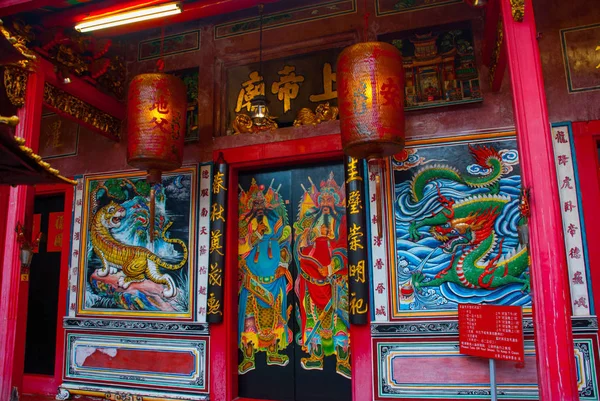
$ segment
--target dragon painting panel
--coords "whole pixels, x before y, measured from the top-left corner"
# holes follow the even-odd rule
[[[522,194],[518,149],[514,137],[499,136],[495,134],[468,141],[459,139],[418,146],[410,146],[392,159],[396,259],[395,272],[392,276],[392,304],[394,316],[430,314],[443,315],[455,315],[459,303],[482,303],[531,307],[528,249],[519,238],[518,228],[525,223],[527,214],[527,200]]]
[[[193,284],[194,244],[196,221],[195,207],[196,203],[197,172],[195,166],[163,174],[162,183],[151,187],[141,172],[86,176],[82,223],[82,241],[78,309],[79,314],[185,318],[191,317],[191,298]],[[153,223],[150,217],[150,193],[153,188],[155,192],[155,218]],[[150,239],[150,230],[154,230],[154,241]]]

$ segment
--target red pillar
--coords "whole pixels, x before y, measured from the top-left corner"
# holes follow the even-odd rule
[[[574,401],[579,400],[575,373],[569,290],[566,272],[565,252],[562,234],[560,208],[553,156],[551,132],[548,115],[532,4],[531,0],[524,0],[524,17],[521,23],[513,18],[510,0],[500,0],[506,42],[508,64],[513,95],[513,107],[522,169],[523,185],[531,189],[531,218],[529,222],[532,290],[538,379],[541,401]]]
[[[31,224],[25,221],[26,217],[31,219],[33,204],[33,186],[16,186],[9,189],[8,210],[5,226],[0,228],[5,230],[4,242],[0,245],[4,250],[2,261],[0,295],[0,400],[10,400],[13,385],[20,388],[23,372],[24,361],[28,282],[21,282],[20,272],[19,246],[16,240],[15,228],[18,222],[23,224],[29,236]],[[44,75],[41,69],[29,74],[27,85],[25,104],[18,112],[20,122],[17,126],[16,135],[25,139],[28,146],[37,152],[41,120],[44,82]]]

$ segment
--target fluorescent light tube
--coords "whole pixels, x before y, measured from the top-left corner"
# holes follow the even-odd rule
[[[75,29],[80,32],[86,32],[133,23],[146,20],[158,18],[181,13],[182,11],[179,3],[170,3],[165,5],[144,8],[140,9],[98,18],[83,22],[75,26]]]

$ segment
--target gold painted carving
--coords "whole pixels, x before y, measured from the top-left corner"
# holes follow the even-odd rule
[[[7,96],[10,102],[17,107],[23,107],[25,103],[26,85],[27,87],[28,71],[18,67],[10,66],[5,66],[4,77],[4,84]]]
[[[31,26],[22,23],[17,21],[13,22],[12,33],[4,27],[2,20],[0,20],[0,31],[4,36],[25,59],[17,62],[16,65],[25,69],[31,69],[31,63],[36,60],[36,54],[27,48],[27,43],[34,39]]]
[[[518,22],[522,22],[524,18],[525,6],[525,0],[510,0],[511,7],[512,11],[512,14],[514,21]]]
[[[503,36],[504,36],[502,19],[498,19],[497,30],[496,43],[492,52],[490,68],[489,69],[489,79],[490,87],[492,87],[494,81],[498,63],[500,56],[503,43]]]
[[[599,51],[600,50],[600,46],[597,46],[595,50],[595,51]],[[596,69],[600,69],[600,62],[596,67]]]
[[[274,130],[278,128],[278,126],[274,118],[275,117],[268,116],[264,119],[263,123],[259,125],[254,123],[251,117],[245,114],[238,114],[235,118],[232,125],[234,133],[235,134],[254,133],[258,133],[263,131]]]
[[[12,127],[16,126],[19,122],[19,118],[17,116],[13,116],[9,117],[0,116],[0,124],[4,124],[8,125]]]
[[[63,176],[61,176],[58,170],[51,167],[49,163],[43,161],[41,156],[33,152],[33,150],[25,145],[25,139],[18,137],[14,137],[14,141],[16,142],[19,147],[19,149],[31,159],[48,173],[69,184],[76,185],[77,181],[69,179]]]
[[[47,83],[44,88],[44,103],[53,108],[63,112],[103,132],[117,140],[120,140],[120,120],[86,103],[74,96]]]
[[[128,393],[112,393],[106,392],[105,395],[105,400],[116,401],[143,401],[143,396],[139,395],[136,395]]]
[[[339,111],[337,107],[329,105],[329,102],[322,104],[318,105],[314,113],[308,108],[303,108],[298,111],[296,118],[293,124],[295,126],[307,125],[311,125],[315,126],[320,123],[325,121],[329,121],[336,120]]]

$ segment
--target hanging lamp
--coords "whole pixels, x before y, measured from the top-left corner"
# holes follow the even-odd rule
[[[376,187],[377,228],[378,236],[382,237],[382,177],[385,172],[385,164],[383,158],[396,154],[404,148],[405,142],[404,97],[404,72],[401,52],[393,45],[382,42],[370,42],[366,41],[349,46],[342,51],[337,59],[337,86],[342,146],[345,153],[353,158],[366,159],[377,171],[375,175]],[[367,4],[365,0],[364,5],[364,40],[368,39],[368,19]]]
[[[255,96],[251,101],[251,117],[255,125],[262,126],[269,115],[268,105],[268,101],[264,93],[263,95],[265,86],[264,81],[262,65],[263,28],[263,16],[264,4],[258,5],[259,11],[259,71],[260,81],[258,85],[262,89],[260,94]]]
[[[174,170],[182,166],[186,123],[187,101],[185,84],[178,78],[172,75],[164,73],[164,62],[161,57],[157,64],[159,72],[141,74],[134,77],[129,86],[127,111],[128,115],[127,128],[127,161],[130,166],[148,171],[147,180],[151,186],[150,201],[150,243],[154,242],[155,194],[154,185],[161,183],[162,172]]]

